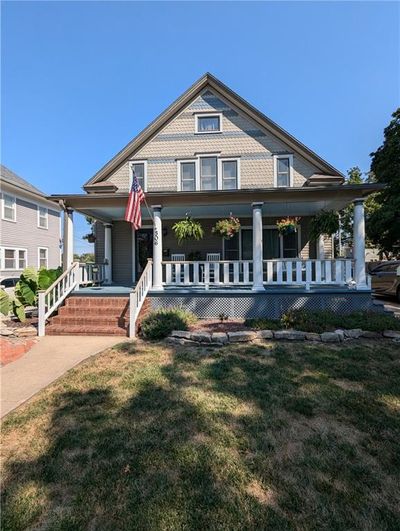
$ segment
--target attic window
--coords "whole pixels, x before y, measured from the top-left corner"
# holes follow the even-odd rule
[[[200,115],[196,115],[196,133],[206,134],[209,133],[217,133],[222,132],[222,119],[221,114],[202,114]]]

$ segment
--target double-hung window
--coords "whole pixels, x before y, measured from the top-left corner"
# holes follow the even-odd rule
[[[3,194],[2,201],[2,217],[4,220],[16,222],[16,199],[15,197],[8,194]]]
[[[292,181],[293,163],[293,155],[276,155],[274,159],[275,161],[275,187],[289,187],[293,185]]]
[[[183,191],[195,191],[196,187],[196,164],[194,160],[189,162],[181,162],[180,169],[180,189]]]
[[[200,157],[200,190],[217,190],[217,157]]]
[[[133,178],[133,174],[136,176],[137,180],[143,191],[146,191],[146,178],[147,166],[146,161],[142,161],[138,162],[132,162],[131,164],[131,168],[132,176]]]
[[[222,189],[227,190],[238,189],[238,160],[221,160],[222,185]]]
[[[26,249],[10,248],[3,248],[2,251],[2,267],[6,270],[22,270],[26,268],[27,264],[27,253]]]
[[[44,207],[38,206],[38,226],[39,228],[48,229],[48,209]]]
[[[41,247],[39,248],[38,249],[38,268],[48,268],[48,248]]]

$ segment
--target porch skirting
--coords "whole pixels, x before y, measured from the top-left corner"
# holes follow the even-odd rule
[[[380,307],[373,304],[370,291],[357,291],[342,289],[294,293],[287,289],[277,289],[266,292],[254,292],[234,290],[230,291],[208,292],[198,292],[198,293],[178,291],[149,292],[148,296],[152,310],[163,308],[182,307],[191,311],[200,318],[218,318],[221,313],[225,314],[231,318],[253,318],[262,317],[274,319],[278,319],[289,310],[306,310],[311,311],[328,310],[341,314],[350,313],[356,311],[379,311]]]

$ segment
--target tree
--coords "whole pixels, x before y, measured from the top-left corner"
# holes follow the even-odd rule
[[[400,107],[392,115],[392,119],[388,126],[384,129],[384,140],[382,145],[375,152],[371,153],[371,171],[375,182],[387,184],[385,189],[374,195],[375,207],[368,220],[367,228],[369,236],[374,243],[378,246],[380,250],[386,254],[392,253],[395,255],[400,255]]]
[[[342,242],[349,245],[352,245],[353,218],[354,216],[354,206],[351,202],[346,208],[341,211],[341,220]],[[348,176],[346,179],[346,184],[361,184],[364,182],[360,168],[357,166],[348,169]]]

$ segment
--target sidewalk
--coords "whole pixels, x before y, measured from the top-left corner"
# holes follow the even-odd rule
[[[1,418],[14,409],[45,387],[61,376],[67,371],[84,360],[105,349],[123,341],[122,337],[56,336],[47,336],[40,339],[26,355],[12,363],[0,368],[1,382]]]

